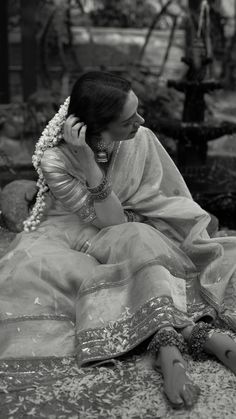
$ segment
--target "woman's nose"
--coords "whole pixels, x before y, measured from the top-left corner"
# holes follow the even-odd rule
[[[142,116],[138,114],[138,118],[137,123],[140,125],[144,124],[145,121],[143,117],[142,119]]]
[[[137,120],[136,120],[134,125],[137,127],[138,127],[143,124],[144,124],[145,120],[138,114],[137,116]]]

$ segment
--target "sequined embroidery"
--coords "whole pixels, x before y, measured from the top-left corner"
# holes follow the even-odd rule
[[[167,325],[169,326],[182,327],[193,324],[191,317],[177,309],[174,305],[170,297],[158,297],[152,299],[147,302],[138,310],[133,315],[126,310],[123,314],[120,319],[108,323],[102,327],[95,329],[88,329],[77,333],[76,338],[76,351],[79,365],[93,360],[111,358],[122,354],[132,349],[162,327]]]

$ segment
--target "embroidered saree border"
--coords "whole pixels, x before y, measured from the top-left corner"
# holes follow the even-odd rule
[[[131,350],[150,336],[156,331],[165,326],[184,327],[193,324],[191,317],[177,309],[173,304],[172,299],[166,296],[152,298],[141,307],[134,314],[124,313],[124,318],[118,319],[117,321],[109,322],[107,326],[101,328],[84,330],[76,334],[76,351],[78,363],[81,365],[88,362],[110,358],[121,355]]]
[[[33,315],[22,315],[16,316],[12,314],[12,315],[5,313],[0,313],[0,326],[2,322],[3,323],[10,323],[33,320],[34,321],[43,320],[62,321],[69,321],[73,323],[74,324],[73,318],[62,314],[60,315],[45,314]]]
[[[217,310],[217,315],[219,318],[221,320],[231,329],[235,332],[236,332],[236,328],[235,321],[229,316],[232,316],[236,318],[236,312],[226,308],[224,304],[220,305],[222,306],[220,308],[219,306],[212,297],[205,289],[201,289],[201,293],[204,298],[211,306],[215,307],[216,312]]]

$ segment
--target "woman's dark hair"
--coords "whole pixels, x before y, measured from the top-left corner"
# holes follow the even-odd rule
[[[99,71],[92,71],[84,74],[77,80],[72,90],[70,98],[70,102],[68,110],[68,115],[73,114],[86,124],[87,128],[86,140],[88,141],[89,137],[99,135],[107,126],[111,122],[119,117],[122,111],[127,98],[127,94],[131,89],[131,84],[129,81],[111,73]]]

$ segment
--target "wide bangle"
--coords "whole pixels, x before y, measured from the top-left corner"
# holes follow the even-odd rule
[[[93,199],[96,203],[96,201],[100,201],[104,200],[111,194],[112,190],[112,186],[109,182],[104,189],[100,192],[92,195],[93,197]]]
[[[168,330],[164,328],[162,328],[162,329],[155,333],[155,334],[148,346],[147,349],[151,353],[157,356],[160,349],[160,347],[167,346],[175,346],[179,349],[181,353],[185,351],[186,349],[186,345],[183,336],[175,330]]]
[[[112,190],[112,186],[110,181],[104,176],[100,184],[96,187],[92,188],[88,187],[88,189],[90,192],[92,196],[93,201],[100,201],[104,200],[111,194]]]
[[[131,210],[124,210],[124,212],[127,218],[127,222],[139,222],[140,220],[140,216],[133,211]]]
[[[88,191],[92,194],[95,194],[101,192],[106,186],[108,182],[106,176],[104,175],[101,182],[98,186],[94,187],[87,187]]]

